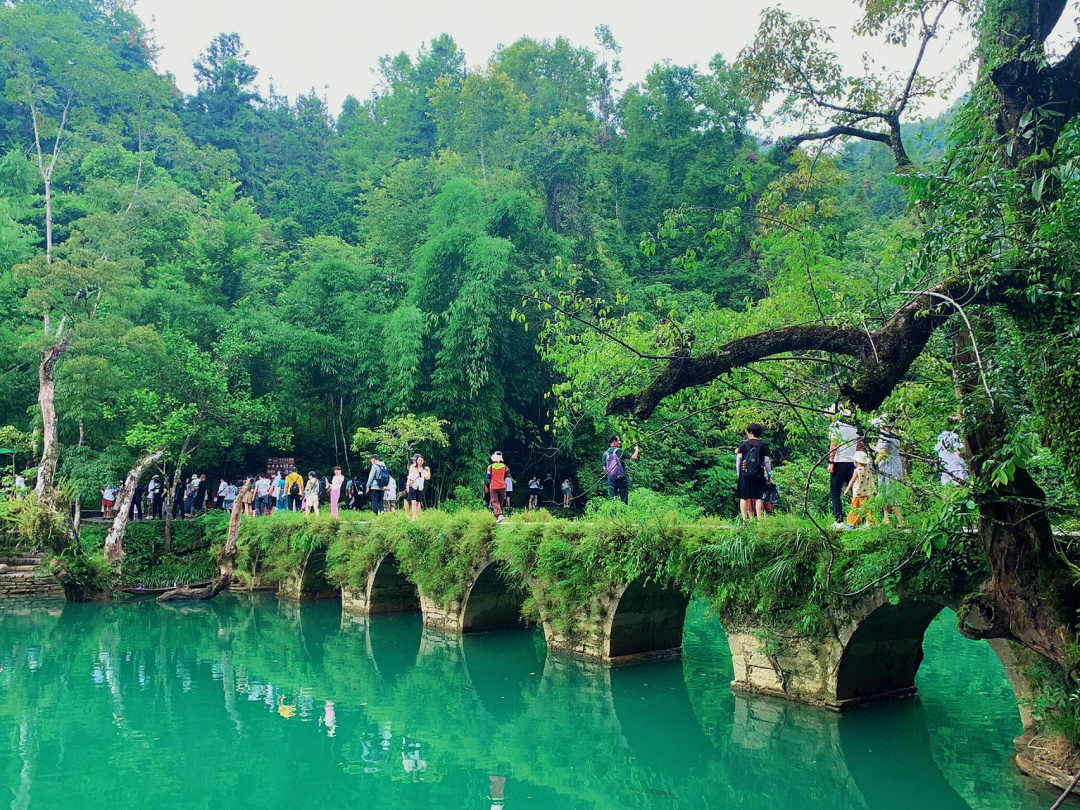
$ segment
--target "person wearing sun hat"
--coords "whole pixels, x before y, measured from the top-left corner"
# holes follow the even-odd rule
[[[860,509],[868,500],[874,496],[875,489],[873,472],[870,465],[870,458],[864,450],[856,450],[852,455],[854,467],[854,471],[844,491],[845,496],[850,490],[852,497],[851,509],[847,517],[847,526],[856,527],[862,522],[864,517]],[[866,515],[867,523],[873,523],[874,519],[872,515]]]
[[[501,451],[495,451],[491,457],[491,464],[487,467],[486,476],[491,506],[498,523],[502,523],[506,520],[503,511],[506,495],[506,482],[509,475],[508,469],[504,463]]]
[[[851,411],[833,404],[825,410],[831,421],[828,434],[829,439],[828,470],[830,477],[830,498],[834,521],[833,528],[842,528],[843,508],[841,493],[850,480],[854,470],[853,454],[859,449],[859,437],[856,428],[847,421],[852,417]]]

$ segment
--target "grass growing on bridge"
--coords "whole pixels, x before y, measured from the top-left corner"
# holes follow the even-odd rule
[[[763,521],[733,523],[707,517],[668,498],[638,489],[629,508],[614,502],[596,502],[581,519],[564,519],[547,512],[519,513],[499,527],[489,511],[467,507],[426,511],[415,524],[400,514],[384,514],[375,519],[365,513],[343,513],[340,518],[288,514],[243,521],[239,563],[249,576],[258,570],[265,579],[277,582],[296,570],[314,547],[327,549],[327,577],[334,584],[360,590],[380,556],[393,551],[403,572],[430,598],[444,607],[460,597],[477,563],[490,556],[529,591],[526,609],[534,619],[542,614],[561,632],[577,637],[588,624],[583,615],[599,611],[601,597],[640,577],[665,582],[708,600],[724,619],[734,623],[749,616],[812,633],[827,631],[831,615],[862,589],[880,584],[942,595],[962,595],[973,589],[985,574],[975,540],[959,534],[945,543],[931,544],[917,515],[909,520],[908,529],[879,526],[842,533],[822,533],[809,518],[781,513]]]

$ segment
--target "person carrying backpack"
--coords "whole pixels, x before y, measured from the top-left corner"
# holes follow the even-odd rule
[[[625,464],[627,460],[634,461],[638,460],[640,453],[640,448],[636,443],[630,456],[626,457],[626,451],[622,448],[621,439],[618,435],[612,435],[609,441],[609,446],[603,455],[603,467],[608,483],[608,494],[610,499],[621,498],[624,503],[628,503],[629,481]]]
[[[503,508],[506,499],[509,470],[503,462],[503,457],[501,451],[497,451],[491,455],[491,463],[488,467],[486,473],[487,484],[490,496],[491,506],[498,523],[502,524],[505,520]]]
[[[366,489],[370,497],[372,512],[377,515],[383,511],[383,496],[390,479],[390,474],[386,465],[381,462],[377,454],[373,453],[370,459],[371,465],[367,479]]]
[[[299,475],[295,467],[292,467],[285,479],[285,489],[288,501],[288,505],[289,511],[300,511],[303,496],[305,488],[305,483],[303,477]]]
[[[771,475],[771,460],[768,445],[760,439],[764,426],[751,422],[746,428],[746,438],[736,450],[736,465],[738,473],[738,493],[741,515],[747,519],[764,517],[765,511],[764,494]]]

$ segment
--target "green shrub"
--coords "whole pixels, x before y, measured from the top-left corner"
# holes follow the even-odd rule
[[[203,582],[216,576],[218,569],[216,557],[227,530],[228,516],[221,512],[211,512],[206,515],[192,519],[172,522],[173,541],[169,553],[165,552],[165,521],[132,521],[126,525],[123,542],[124,556],[121,568],[119,584],[127,586],[162,587],[171,585]],[[80,547],[88,554],[101,554],[108,526],[100,522],[82,525],[79,534]]]

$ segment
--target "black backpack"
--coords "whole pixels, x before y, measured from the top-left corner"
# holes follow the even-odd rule
[[[390,479],[390,474],[388,469],[384,464],[380,464],[376,472],[375,478],[377,485],[381,488],[385,488],[388,486]]]
[[[294,481],[290,487],[289,494],[293,496],[299,496],[301,493],[300,485]]]
[[[742,471],[745,476],[752,477],[759,475],[763,470],[761,452],[762,445],[759,441],[754,443],[750,443],[746,453],[742,460]]]

